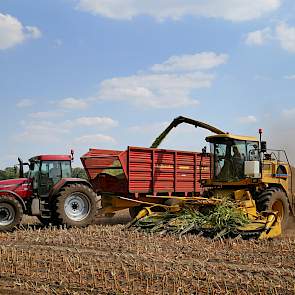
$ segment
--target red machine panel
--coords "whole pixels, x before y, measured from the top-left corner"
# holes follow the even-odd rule
[[[149,193],[154,194],[167,192],[172,193],[178,192],[179,193],[200,192],[201,188],[200,183],[201,179],[210,179],[210,155],[206,154],[168,150],[152,149],[133,147],[128,147],[128,187],[130,193]]]
[[[201,192],[201,187],[200,180],[205,179],[209,179],[211,174],[210,161],[210,154],[169,150],[134,147],[128,147],[128,151],[119,151],[92,149],[86,154],[81,159],[85,169],[95,190],[100,193],[114,193],[126,195],[141,194],[150,194],[154,195],[162,193],[184,193]]]

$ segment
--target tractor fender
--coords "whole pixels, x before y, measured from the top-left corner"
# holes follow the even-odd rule
[[[61,179],[59,182],[55,184],[50,193],[49,196],[50,199],[54,197],[55,195],[59,193],[60,190],[64,187],[69,184],[83,184],[87,186],[92,189],[93,189],[92,185],[86,180],[85,179],[77,178],[63,178],[65,179]]]
[[[22,207],[24,212],[27,212],[27,208],[25,203],[23,199],[16,193],[12,191],[8,190],[1,190],[0,192],[0,196],[3,195],[7,195],[5,196],[9,195],[13,197],[14,198],[19,201]]]

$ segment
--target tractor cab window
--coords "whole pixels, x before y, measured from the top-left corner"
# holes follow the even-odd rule
[[[36,161],[32,162],[31,162],[29,166],[28,178],[29,178],[33,180],[33,189],[37,189],[38,187],[38,181],[40,169],[40,163]]]
[[[62,178],[67,178],[71,177],[71,165],[70,161],[43,161],[41,167],[41,174],[43,175],[47,175],[49,179],[50,180],[55,184]]]
[[[71,166],[71,162],[69,161],[62,161],[61,164],[62,177],[65,178],[70,178],[72,175]]]
[[[246,141],[229,140],[225,140],[227,141],[222,141],[218,143],[213,143],[212,145],[214,157],[214,175],[216,180],[231,182],[238,181],[244,178],[244,163],[246,159]]]
[[[60,164],[60,162],[58,161],[43,161],[41,167],[41,173],[43,176],[47,176],[51,181],[52,179],[53,184],[55,184],[61,179],[62,175]]]

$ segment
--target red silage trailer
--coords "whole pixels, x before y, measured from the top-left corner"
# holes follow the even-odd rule
[[[211,154],[205,153],[191,152],[159,149],[136,147],[129,147],[126,151],[91,149],[81,159],[90,181],[96,193],[101,196],[102,202],[102,206],[101,213],[112,214],[118,210],[134,207],[140,208],[141,207],[165,202],[171,196],[188,197],[199,196],[202,191],[201,180],[210,179],[211,173]]]

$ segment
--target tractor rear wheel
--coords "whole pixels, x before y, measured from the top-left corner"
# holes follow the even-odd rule
[[[256,204],[258,211],[274,211],[278,212],[278,214],[281,220],[282,225],[282,229],[285,229],[287,225],[290,213],[289,204],[288,199],[285,192],[284,193],[281,189],[274,187],[273,188],[269,188],[262,192],[256,199]]]
[[[87,226],[92,223],[96,213],[97,209],[97,197],[95,192],[89,187],[85,185],[81,184],[72,184],[63,188],[59,193],[56,198],[55,205],[55,212],[53,212],[54,220],[57,224],[65,225],[71,227],[83,227]]]
[[[23,209],[19,201],[12,197],[6,196],[1,196],[0,199],[0,232],[4,232],[11,231],[20,224],[21,221],[23,216]]]

